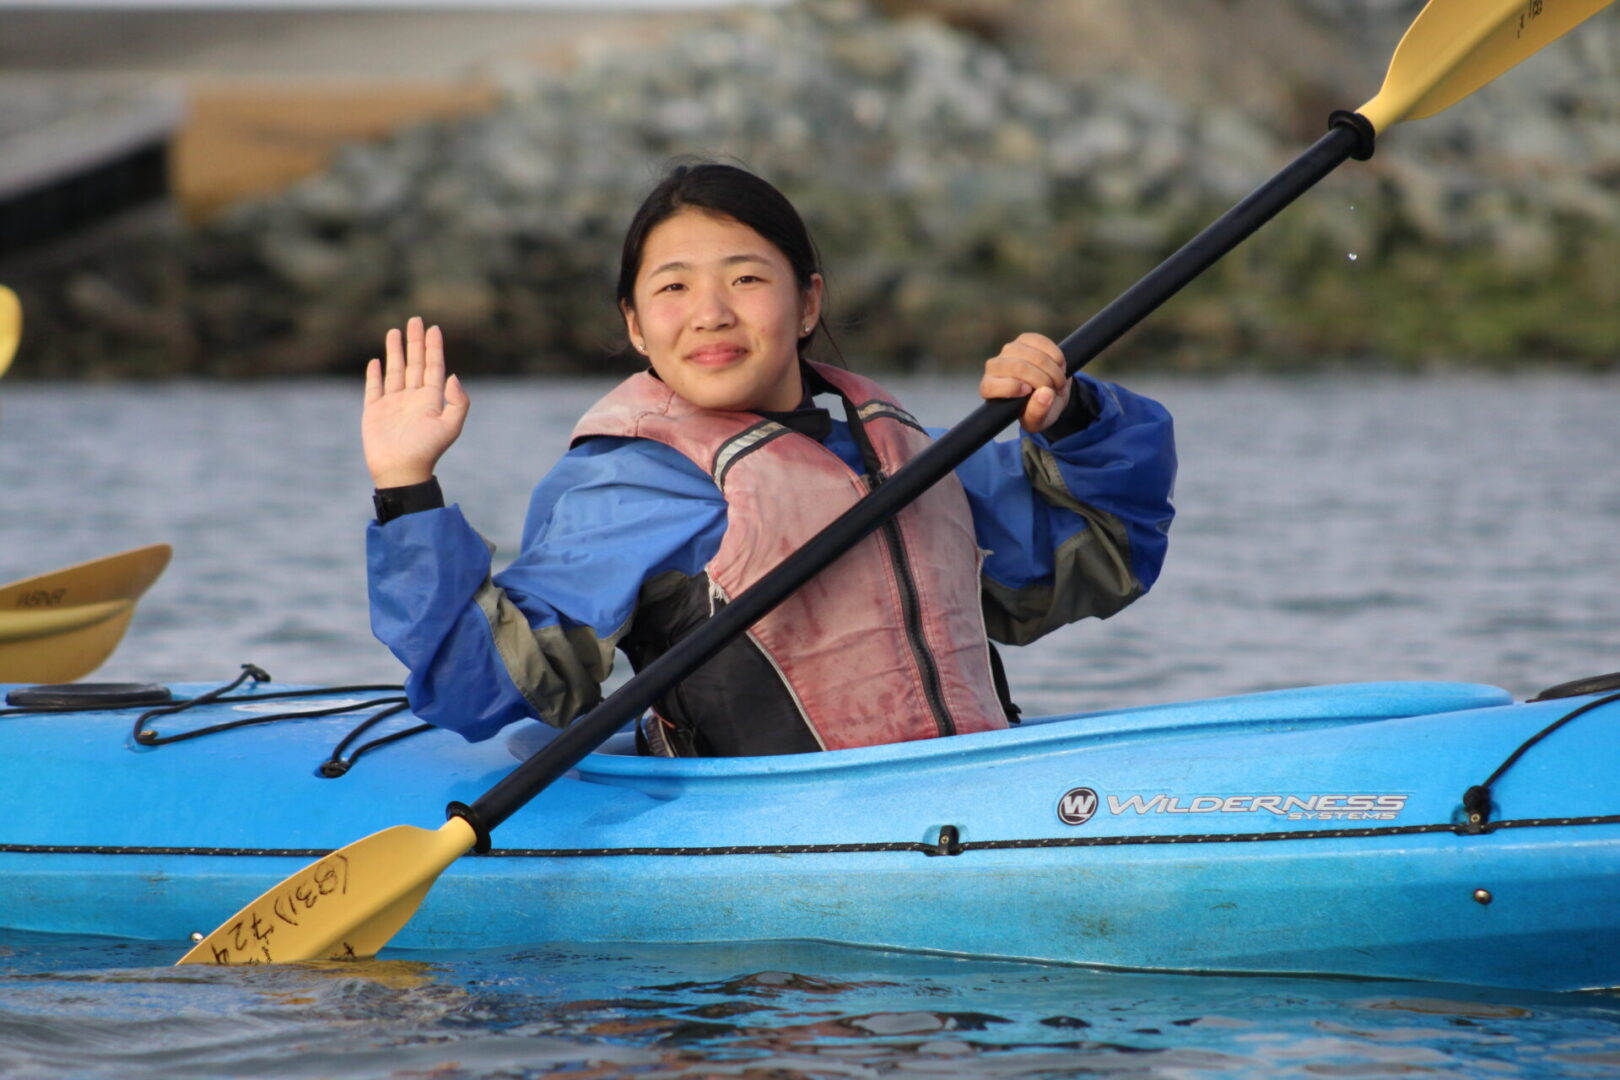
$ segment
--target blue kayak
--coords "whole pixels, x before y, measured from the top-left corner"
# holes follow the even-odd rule
[[[642,757],[619,735],[498,828],[493,851],[452,864],[393,945],[413,949],[465,949],[549,942],[710,942],[799,940],[1156,971],[1329,974],[1559,989],[1620,986],[1620,790],[1611,782],[1620,753],[1620,697],[1591,693],[1521,703],[1494,686],[1409,681],[1330,686],[1029,720],[1014,729],[896,745],[786,757],[671,760]],[[371,832],[403,823],[436,828],[449,801],[472,802],[543,741],[541,724],[477,745],[420,725],[381,688],[311,690],[261,683],[170,715],[136,706],[44,712],[0,710],[0,927],[174,941],[177,955],[243,905],[315,858]],[[196,698],[211,686],[167,687],[177,700]]]

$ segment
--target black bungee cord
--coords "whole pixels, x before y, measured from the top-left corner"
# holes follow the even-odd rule
[[[374,750],[432,730],[432,725],[424,723],[384,735],[359,745],[345,758],[344,753],[357,739],[383,721],[410,709],[400,684],[368,684],[228,695],[250,680],[254,686],[272,681],[268,672],[249,662],[234,680],[189,699],[173,700],[139,713],[132,726],[132,741],[141,746],[154,748],[246,727],[292,720],[326,717],[368,709],[377,709],[342,738],[316,770],[322,777],[339,778],[346,774],[360,758]],[[341,693],[381,693],[389,695],[361,703],[348,702],[321,709],[295,710],[238,719],[165,736],[147,724],[156,717],[173,715],[201,706],[225,702],[288,700]],[[1490,818],[1492,788],[1533,747],[1579,717],[1620,700],[1620,691],[1595,698],[1569,711],[1518,746],[1482,783],[1468,787],[1462,798],[1464,821],[1455,831],[1475,836],[1494,830]],[[52,703],[0,708],[0,717],[95,711],[121,707],[116,702]],[[1531,700],[1544,700],[1612,687],[1619,674],[1554,688]]]
[[[162,703],[141,712],[132,723],[131,738],[137,746],[155,748],[250,726],[338,715],[376,709],[345,736],[316,770],[323,778],[343,777],[360,757],[381,747],[433,729],[425,723],[370,740],[343,756],[355,740],[384,720],[410,709],[400,684],[365,684],[257,693],[252,689],[273,679],[263,668],[249,662],[235,679],[191,698],[173,699],[162,686],[141,684],[88,684],[78,687],[32,688],[26,704],[0,709],[0,717],[97,711],[150,705],[160,690]],[[212,704],[274,701],[353,693],[380,693],[388,695],[357,703],[351,701],[324,708],[300,709],[253,716],[166,735],[151,725],[152,720]],[[230,696],[245,684],[250,684],[248,692]],[[96,694],[93,686],[118,693]]]
[[[1483,783],[1472,786],[1464,793],[1462,801],[1465,814],[1465,822],[1460,831],[1474,836],[1491,830],[1489,821],[1493,787],[1530,749],[1562,727],[1579,717],[1600,707],[1620,701],[1620,693],[1612,693],[1588,702],[1570,711],[1522,743]]]

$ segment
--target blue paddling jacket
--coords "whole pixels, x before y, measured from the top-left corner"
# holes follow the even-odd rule
[[[649,624],[666,623],[683,596],[707,596],[704,573],[727,529],[727,502],[708,472],[665,444],[642,438],[597,437],[574,446],[539,484],[532,495],[518,556],[503,572],[492,573],[492,548],[453,506],[436,505],[371,524],[366,535],[373,633],[409,668],[406,691],[417,716],[476,741],[529,717],[560,726],[596,705],[618,649],[639,666],[649,658]],[[985,445],[958,469],[984,559],[980,580],[986,630],[992,640],[1021,645],[1080,618],[1111,616],[1147,591],[1159,576],[1166,550],[1176,461],[1171,418],[1163,405],[1081,373],[1065,415],[1047,432]],[[780,753],[817,748],[780,724],[739,724],[734,716],[684,751],[714,754]],[[795,413],[770,415],[821,442],[856,472],[864,471],[860,448],[847,423],[809,401]],[[751,679],[747,664],[726,672],[734,681]]]

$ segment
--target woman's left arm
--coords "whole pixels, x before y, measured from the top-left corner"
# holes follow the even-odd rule
[[[1057,346],[1037,335],[1024,335],[987,364],[980,392],[987,398],[1031,394],[1020,438],[985,446],[957,470],[972,506],[979,545],[988,552],[982,574],[987,630],[997,640],[1021,645],[1080,618],[1111,616],[1146,592],[1159,577],[1167,546],[1176,459],[1172,422],[1167,410],[1153,400],[1082,374],[1066,380]]]

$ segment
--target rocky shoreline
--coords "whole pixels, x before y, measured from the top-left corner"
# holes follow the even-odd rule
[[[1037,47],[1056,38],[1052,26],[972,16],[973,4],[809,0],[782,8],[742,8],[680,23],[659,41],[628,49],[603,40],[563,74],[515,64],[496,71],[500,101],[485,115],[428,124],[342,151],[325,173],[197,227],[156,214],[60,252],[0,267],[28,304],[33,375],[299,374],[355,371],[387,326],[417,312],[445,326],[457,368],[467,372],[606,371],[622,336],[610,289],[625,218],[665,163],[683,153],[738,161],[774,179],[804,210],[831,271],[832,316],[843,351],[860,366],[923,369],[973,366],[1004,337],[1031,327],[1060,337],[1303,148],[1298,121],[1332,88],[1293,85],[1286,107],[1260,111],[1240,93],[1203,92],[1143,74],[1127,55],[1061,72]],[[1401,128],[1368,164],[1346,166],[1113,350],[1109,361],[1180,370],[1313,366],[1328,358],[1372,358],[1383,364],[1560,362],[1598,369],[1620,364],[1620,26],[1598,19],[1452,112]],[[1389,0],[1302,4],[1304,25],[1348,41],[1351,25],[1405,26],[1413,5]]]

